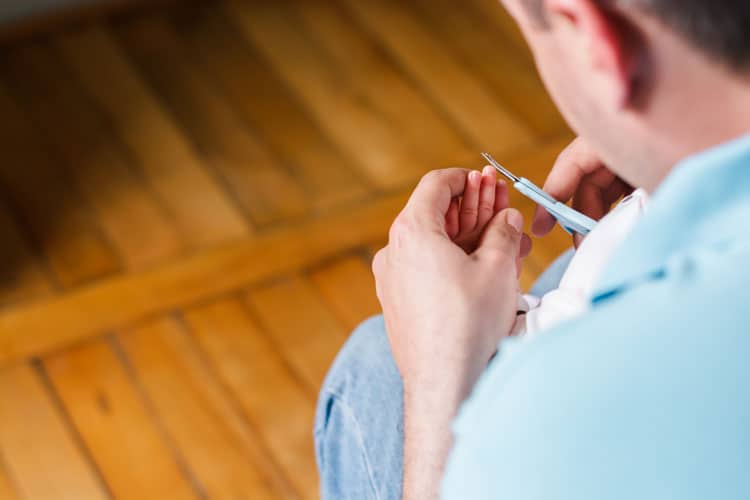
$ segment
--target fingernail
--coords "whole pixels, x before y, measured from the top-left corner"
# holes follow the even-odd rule
[[[475,184],[481,179],[481,173],[475,170],[470,172],[469,177],[470,181]]]
[[[493,167],[489,166],[485,166],[482,172],[483,176],[492,177],[494,177],[494,173],[495,171]]]
[[[520,233],[523,229],[523,217],[521,213],[515,210],[509,210],[507,217],[507,223],[516,229]]]

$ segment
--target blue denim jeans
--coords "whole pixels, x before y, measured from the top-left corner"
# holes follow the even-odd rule
[[[403,415],[402,382],[391,353],[382,316],[377,316],[366,321],[355,330],[337,357],[328,374],[319,395],[314,430],[316,456],[321,479],[321,497],[325,500],[339,499],[368,500],[400,500],[402,491]],[[561,257],[546,271],[535,285],[532,293],[540,296],[557,286],[572,256],[571,251]]]

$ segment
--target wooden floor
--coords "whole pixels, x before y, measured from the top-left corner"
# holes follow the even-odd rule
[[[314,400],[328,365],[351,329],[363,318],[378,312],[369,265],[370,256],[385,240],[388,227],[420,175],[433,168],[457,165],[481,168],[480,151],[488,149],[520,173],[539,182],[570,136],[542,88],[523,42],[495,0],[225,0],[139,9],[0,48],[0,499],[317,498],[317,482],[311,438]],[[537,244],[522,277],[526,286],[569,241],[557,232]],[[514,196],[514,202],[529,215],[531,204]]]

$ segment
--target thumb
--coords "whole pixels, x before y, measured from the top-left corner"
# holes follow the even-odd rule
[[[501,258],[508,258],[512,262],[516,262],[520,252],[524,221],[523,216],[518,210],[508,208],[495,215],[486,228],[479,245],[475,253],[480,257]]]

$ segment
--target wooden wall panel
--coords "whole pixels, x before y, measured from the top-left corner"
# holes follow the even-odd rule
[[[267,225],[305,214],[310,203],[306,194],[297,180],[248,129],[243,121],[208,77],[195,66],[193,55],[185,50],[172,26],[161,17],[143,17],[117,25],[117,32],[130,55],[191,138],[201,151],[209,164],[221,174],[228,190],[257,224]]]
[[[81,192],[86,197],[103,232],[115,248],[129,270],[139,269],[179,254],[184,247],[181,237],[170,216],[138,173],[124,147],[116,137],[107,121],[56,54],[43,44],[21,46],[23,47],[5,53],[2,59],[2,72],[20,102],[42,132],[38,141],[49,146],[64,163]]]
[[[397,0],[342,0],[370,31],[378,35],[381,42],[409,74],[420,83],[422,87],[434,97],[472,139],[478,148],[500,151],[518,150],[533,143],[534,135],[530,127],[497,99],[487,83],[469,71],[462,62],[451,56],[450,51],[443,47],[447,42],[430,32],[408,5]]]
[[[183,40],[196,56],[196,64],[200,64],[219,81],[230,102],[254,128],[276,154],[298,177],[315,206],[324,210],[360,198],[369,191],[359,171],[359,157],[344,156],[320,130],[306,109],[273,70],[244,39],[233,24],[228,21],[220,9],[207,6],[185,9],[175,18],[174,23]]]
[[[58,281],[64,287],[69,288],[115,272],[120,269],[119,258],[103,237],[81,194],[65,171],[59,167],[58,162],[37,142],[37,131],[11,96],[6,85],[0,82],[0,146],[4,158],[0,165],[0,183],[10,207],[19,212],[19,218],[48,261]]]
[[[74,70],[99,105],[108,115],[123,140],[134,154],[151,185],[174,215],[175,221],[183,236],[196,247],[223,242],[248,234],[248,225],[238,209],[225,195],[217,181],[202,162],[182,132],[129,62],[108,32],[101,29],[94,28],[63,38],[55,43],[64,59]]]

